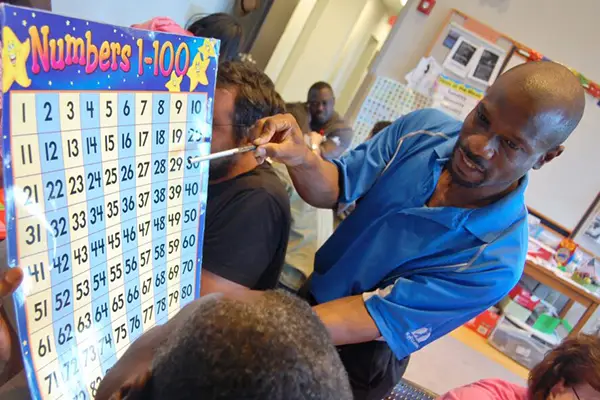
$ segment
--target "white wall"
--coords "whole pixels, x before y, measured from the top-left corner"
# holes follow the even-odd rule
[[[124,26],[142,22],[158,16],[166,16],[171,18],[183,26],[193,14],[202,13],[229,12],[234,4],[234,0],[132,0],[52,0],[52,8],[53,12],[69,16]]]
[[[302,33],[305,25],[313,10],[316,4],[317,0],[300,0],[293,13],[266,67],[265,72],[274,82],[278,82],[279,76],[299,37]]]
[[[367,2],[363,0],[319,0],[313,9],[296,43],[276,81],[276,85],[281,94],[286,101],[304,101],[309,87],[318,80],[329,80],[338,60],[343,53],[346,44],[357,21]]]
[[[382,23],[389,26],[387,22],[388,17],[387,10],[384,6],[381,0],[367,0],[365,5],[358,19],[355,21],[354,26],[347,40],[342,53],[338,59],[335,68],[328,79],[334,89],[335,93],[339,93],[345,88],[343,86],[356,65],[367,43],[378,29],[379,41],[381,38],[381,28],[378,26]],[[386,38],[384,37],[381,43],[382,46]]]
[[[407,6],[402,10],[390,36],[373,67],[373,73],[403,81],[404,75],[414,67],[429,45],[434,40],[451,9],[455,8],[553,59],[576,69],[596,82],[600,82],[600,52],[596,51],[600,28],[596,18],[600,13],[600,0],[579,0],[575,2],[555,0],[439,0],[429,17],[416,11],[418,0],[409,0]],[[527,196],[528,205],[569,229],[573,229],[600,189],[600,158],[597,154],[600,147],[600,108],[589,97],[586,114],[580,126],[566,144],[567,150],[560,158],[531,175],[531,181]]]

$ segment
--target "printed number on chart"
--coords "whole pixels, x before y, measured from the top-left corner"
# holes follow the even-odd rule
[[[106,272],[103,268],[103,270],[97,272],[92,275],[92,288],[94,292],[97,292],[106,290],[107,286],[107,281]]]
[[[156,204],[160,204],[165,202],[166,198],[166,188],[158,188],[153,190],[153,203]]]
[[[169,172],[178,172],[182,170],[183,166],[183,158],[181,157],[174,157],[169,159]]]
[[[169,293],[169,307],[173,304],[177,304],[179,300],[179,299],[184,300],[188,298],[192,297],[193,293],[192,286],[190,283],[179,290]]]
[[[140,239],[146,238],[149,234],[150,230],[150,220],[146,220],[148,221],[143,221],[138,223],[138,231]]]
[[[149,175],[150,167],[150,161],[144,161],[137,163],[137,168],[136,166],[137,174],[137,178],[144,178]]]
[[[185,194],[188,196],[195,196],[198,194],[199,190],[199,186],[198,182],[194,182],[190,183],[186,183],[185,186]]]
[[[135,225],[128,228],[124,228],[123,233],[123,239],[124,243],[128,244],[135,241],[137,236]]]
[[[182,263],[182,275],[184,275],[193,271],[194,267],[194,262],[191,258],[190,260],[184,261]]]
[[[198,217],[198,211],[194,208],[190,209],[188,209],[184,210],[183,222],[186,223],[188,223],[195,222]]]
[[[118,250],[121,246],[121,233],[119,232],[109,234],[107,239],[109,247],[113,250]]]
[[[140,296],[140,291],[138,286],[136,283],[133,288],[129,288],[127,291],[127,304],[131,304],[135,301],[139,300]]]
[[[108,303],[104,303],[99,305],[95,307],[94,312],[94,321],[99,324],[103,321],[108,318],[108,314],[109,308]]]
[[[80,247],[74,248],[73,251],[73,260],[75,260],[79,266],[85,263],[89,260],[89,256],[88,249],[87,245],[83,245]]]
[[[145,267],[151,263],[151,250],[149,249],[140,253],[140,268],[144,268]]]
[[[125,275],[127,276],[136,271],[137,271],[138,267],[138,261],[136,256],[132,256],[130,257],[125,259],[124,263],[125,269]]]
[[[86,177],[88,191],[91,191],[102,188],[102,175],[100,171],[96,171],[94,172],[89,172]]]
[[[65,197],[65,186],[64,182],[60,179],[52,180],[46,182],[45,188],[46,190],[46,199],[48,202],[55,201],[61,199]]]
[[[177,212],[168,214],[168,222],[170,226],[172,228],[180,225],[181,217],[181,212],[177,211]],[[174,252],[169,251],[169,254],[171,254]],[[177,240],[177,244],[179,244],[179,240]]]
[[[195,246],[196,242],[196,234],[191,234],[184,236],[182,243],[182,248],[185,249]]]
[[[156,175],[162,175],[166,173],[167,171],[167,160],[165,159],[162,159],[158,160],[154,160],[153,165],[153,174]]]
[[[104,238],[102,238],[95,240],[91,241],[90,245],[90,249],[92,254],[94,257],[98,257],[106,254],[106,248]]]
[[[169,200],[173,200],[180,199],[183,189],[182,191],[182,186],[181,184],[177,184],[177,185],[169,187]]]
[[[96,206],[92,206],[89,211],[89,221],[91,225],[104,221],[104,208],[101,204]]]
[[[149,277],[143,280],[142,281],[142,295],[146,295],[150,293],[150,291],[152,288],[152,276],[149,276]]]

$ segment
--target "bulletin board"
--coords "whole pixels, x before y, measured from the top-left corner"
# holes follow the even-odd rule
[[[456,10],[452,10],[440,30],[436,38],[431,44],[426,54],[436,59],[444,68],[444,73],[451,78],[484,91],[491,85],[499,73],[514,45],[513,40],[482,23]],[[494,60],[492,67],[487,75],[491,75],[489,80],[478,79],[480,67],[477,63],[479,61],[483,62],[486,56],[498,56]],[[461,45],[467,53],[463,55],[463,59],[471,55],[468,65],[462,68],[459,62],[449,62],[453,55],[461,50]],[[464,74],[459,73],[463,69]],[[473,54],[468,51],[471,50]]]
[[[208,165],[193,160],[210,152],[214,92],[219,46],[219,41],[118,27],[2,4],[0,14],[3,44],[3,158],[9,267],[22,267],[25,281],[14,295],[19,341],[32,398],[45,399],[67,398],[80,400],[93,399],[103,377],[134,340],[157,324],[162,324],[199,295],[204,218],[208,180]]]

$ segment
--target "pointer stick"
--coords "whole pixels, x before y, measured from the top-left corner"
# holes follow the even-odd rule
[[[207,161],[220,158],[232,156],[238,154],[247,152],[255,150],[256,146],[252,145],[248,145],[250,146],[245,146],[228,150],[215,153],[204,156],[194,157],[189,159],[189,163],[194,163],[198,162]]]

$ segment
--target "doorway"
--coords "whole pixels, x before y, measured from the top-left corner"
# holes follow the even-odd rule
[[[365,48],[359,53],[361,54],[346,81],[341,92],[337,97],[336,102],[336,110],[340,115],[344,115],[348,109],[366,75],[367,75],[369,67],[377,55],[378,51],[379,43],[375,37],[371,36],[365,44]]]

